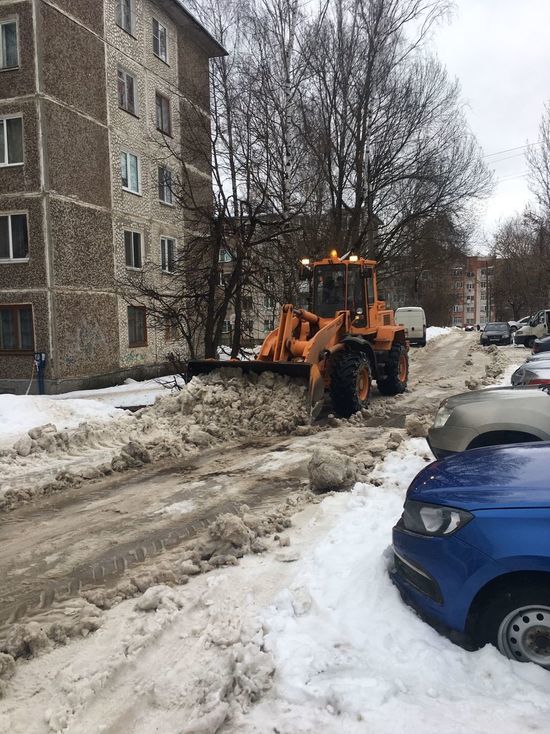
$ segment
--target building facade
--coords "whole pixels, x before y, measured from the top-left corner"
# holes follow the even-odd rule
[[[494,258],[479,256],[466,257],[461,263],[455,263],[452,268],[452,282],[453,304],[450,319],[450,325],[458,326],[473,325],[482,325],[495,319],[495,303],[493,294]]]
[[[0,391],[22,392],[30,380],[34,352],[46,353],[46,393],[112,383],[128,376],[153,375],[170,347],[170,331],[148,323],[146,308],[121,297],[117,284],[143,272],[168,287],[178,248],[187,234],[185,214],[175,203],[170,182],[184,162],[202,196],[210,196],[209,165],[200,165],[201,156],[186,156],[186,111],[193,107],[209,117],[209,59],[226,53],[178,0],[22,0],[0,3]],[[204,162],[209,158],[209,138],[204,137]]]

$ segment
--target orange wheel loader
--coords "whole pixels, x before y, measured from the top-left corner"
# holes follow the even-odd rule
[[[217,360],[190,360],[188,368],[190,376],[204,374],[219,368],[238,368],[247,373],[273,372],[295,378],[304,378],[308,381],[311,415],[315,418],[322,408],[326,392],[330,397],[334,410],[339,416],[348,417],[368,404],[373,379],[382,395],[397,395],[406,389],[409,369],[407,344],[403,327],[395,324],[393,311],[386,309],[383,301],[378,300],[376,276],[376,262],[352,256],[341,260],[333,250],[330,257],[311,263],[306,259],[302,260],[302,268],[313,282],[311,311],[295,307],[291,304],[283,305],[278,326],[264,340],[257,359],[250,361],[232,360],[221,362]]]

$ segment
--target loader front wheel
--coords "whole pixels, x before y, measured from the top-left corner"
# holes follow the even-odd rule
[[[377,381],[378,390],[385,396],[390,396],[399,394],[405,391],[407,385],[409,369],[408,356],[405,346],[399,343],[394,343],[389,354],[384,377]]]
[[[331,373],[330,396],[335,411],[339,416],[347,418],[367,405],[372,383],[370,364],[366,355],[360,352],[343,351],[337,354]]]

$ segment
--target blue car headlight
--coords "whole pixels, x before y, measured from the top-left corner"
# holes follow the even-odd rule
[[[473,518],[472,514],[464,510],[451,507],[419,502],[410,500],[406,500],[402,517],[403,527],[408,531],[423,535],[434,536],[449,536],[464,526]]]

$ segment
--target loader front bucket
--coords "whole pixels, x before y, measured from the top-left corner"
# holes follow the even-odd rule
[[[269,372],[304,381],[304,385],[308,384],[308,407],[312,420],[320,413],[323,404],[324,388],[324,383],[317,366],[307,363],[285,362],[278,362],[259,360],[232,360],[222,361],[213,359],[205,360],[192,360],[188,362],[188,378],[203,374],[207,374],[219,369],[239,369],[245,374],[253,373],[258,374]]]

